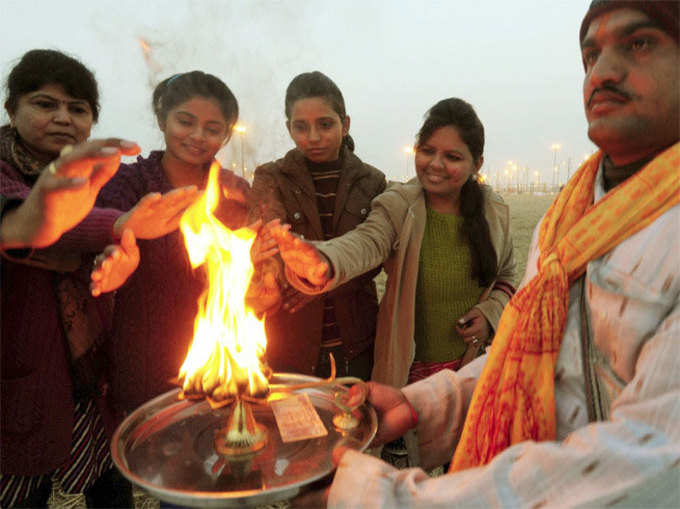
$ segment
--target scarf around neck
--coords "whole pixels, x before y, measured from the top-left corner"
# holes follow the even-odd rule
[[[583,164],[557,197],[547,212],[540,226],[538,240],[540,251],[537,274],[510,301],[502,314],[490,353],[474,391],[460,440],[450,467],[451,472],[486,464],[507,447],[526,440],[542,441],[555,439],[556,431],[554,388],[554,371],[564,330],[569,302],[569,286],[585,272],[587,264],[608,252],[624,240],[649,225],[665,212],[680,202],[680,143],[676,143],[658,155],[642,169],[593,204],[595,180],[603,155],[599,151]]]
[[[44,166],[43,164],[30,154],[23,144],[16,129],[8,125],[0,127],[0,159],[6,162],[14,167],[32,183],[38,178]]]

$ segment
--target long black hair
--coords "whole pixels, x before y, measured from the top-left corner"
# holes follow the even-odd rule
[[[473,174],[461,188],[460,209],[463,218],[462,233],[470,242],[472,258],[472,277],[478,280],[480,286],[485,287],[490,285],[496,277],[498,260],[491,239],[489,225],[484,214],[485,199],[483,190]],[[484,145],[484,128],[472,106],[460,98],[448,98],[438,102],[426,113],[425,120],[416,137],[416,147],[426,143],[437,129],[447,126],[453,127],[467,146],[476,165],[482,160]]]
[[[318,71],[314,71],[300,74],[291,81],[286,91],[285,100],[285,112],[287,120],[289,123],[293,106],[296,101],[302,99],[317,97],[324,99],[338,115],[343,124],[346,117],[345,101],[340,90],[337,86],[329,77]],[[343,145],[347,146],[353,152],[356,144],[348,133],[343,138]]]

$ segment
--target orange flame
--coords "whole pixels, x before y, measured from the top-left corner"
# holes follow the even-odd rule
[[[152,48],[148,41],[141,37],[136,37],[139,44],[148,67],[149,67],[152,72],[158,74],[161,70],[161,66],[154,59],[151,53],[152,52]]]
[[[208,287],[200,297],[193,341],[179,374],[185,395],[205,395],[218,402],[243,393],[252,396],[261,395],[267,391],[268,383],[267,374],[269,370],[262,361],[266,346],[265,325],[243,301],[253,273],[250,252],[256,233],[247,227],[232,231],[222,224],[212,213],[217,205],[222,191],[219,185],[220,164],[215,161],[210,169],[208,188],[204,195],[183,214],[180,223],[191,265],[195,268],[204,264],[208,278]]]
[[[145,56],[148,57],[150,54],[151,48],[147,41],[139,36],[138,41],[139,43]]]

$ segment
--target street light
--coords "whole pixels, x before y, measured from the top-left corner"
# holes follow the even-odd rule
[[[553,163],[553,168],[552,185],[553,189],[555,187],[556,167],[556,162],[557,152],[561,149],[561,145],[558,143],[553,143],[551,146],[551,150],[552,150],[554,154]]]
[[[403,150],[406,156],[406,169],[405,178],[408,180],[410,166],[409,165],[409,159],[410,155],[415,154],[414,149],[412,146],[408,145],[404,146]]]
[[[246,130],[245,126],[241,124],[234,125],[234,130],[238,133],[240,138],[240,148],[241,168],[241,172],[243,177],[245,178],[245,170],[244,157],[243,142]]]

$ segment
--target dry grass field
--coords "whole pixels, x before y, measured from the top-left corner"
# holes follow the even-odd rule
[[[503,194],[504,199],[510,208],[511,233],[513,237],[515,257],[517,264],[517,276],[514,282],[517,285],[523,276],[526,264],[526,260],[534,228],[553,200],[555,196],[548,194],[544,195],[518,194]],[[85,508],[84,497],[77,495],[66,495],[57,486],[48,505],[53,508],[61,508],[78,509]],[[135,508],[140,509],[155,509],[159,507],[158,501],[150,497],[140,490],[135,491]],[[385,275],[382,271],[376,278],[380,295],[384,292]],[[285,502],[268,507],[272,509],[289,507]]]
[[[513,240],[515,260],[517,264],[516,279],[516,286],[521,280],[525,271],[528,252],[534,229],[538,222],[555,198],[554,194],[535,195],[526,193],[520,194],[502,194],[503,198],[510,208],[510,223],[511,233]]]

